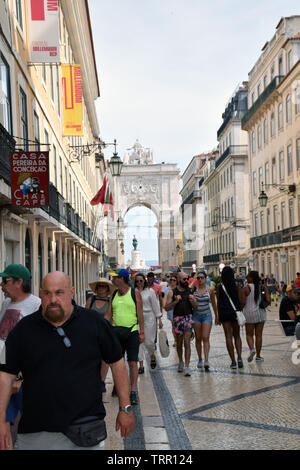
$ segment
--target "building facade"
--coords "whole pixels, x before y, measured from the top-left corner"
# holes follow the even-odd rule
[[[300,15],[280,19],[272,39],[265,44],[259,58],[249,74],[249,109],[242,121],[242,126],[249,134],[249,170],[251,181],[250,187],[251,253],[252,266],[261,273],[268,274],[273,273],[277,280],[292,281],[300,267],[300,192],[299,188],[300,176]],[[267,198],[260,198],[265,194]]]
[[[0,0],[0,89],[1,95],[0,114],[0,266],[2,270],[12,262],[25,264],[31,270],[33,292],[38,295],[42,278],[50,271],[61,270],[69,274],[76,289],[76,300],[82,304],[85,300],[85,293],[89,282],[98,276],[101,257],[104,253],[104,242],[98,239],[95,223],[95,211],[89,203],[101,185],[105,168],[104,160],[95,151],[99,136],[99,127],[96,114],[95,101],[100,95],[88,6],[88,2],[77,0],[71,1],[65,0],[59,1],[60,25],[60,51],[62,64],[80,64],[82,77],[84,135],[80,137],[64,137],[63,132],[63,95],[60,64],[31,64],[29,55],[27,0]],[[49,151],[50,171],[49,206],[35,209],[25,209],[11,206],[10,152],[16,150]]]
[[[182,231],[182,244],[183,254],[182,267],[185,272],[192,273],[194,264],[198,269],[203,266],[204,244],[204,216],[203,193],[203,187],[204,175],[203,170],[208,159],[215,158],[217,152],[214,151],[209,153],[204,153],[194,156],[184,172],[182,176],[182,186],[181,193],[182,201],[181,209]]]
[[[217,133],[219,145],[219,153],[207,162],[204,168],[203,192],[204,196],[204,251],[203,264],[207,272],[217,274],[220,263],[230,265],[240,271],[245,273],[248,268],[249,254],[249,218],[248,147],[248,137],[246,132],[241,130],[241,119],[247,111],[247,102],[248,92],[247,81],[238,86],[228,103],[222,116],[223,122]]]

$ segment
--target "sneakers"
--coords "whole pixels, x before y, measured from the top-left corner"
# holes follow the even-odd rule
[[[249,363],[252,362],[253,359],[256,353],[256,350],[254,349],[253,348],[250,352],[250,354],[247,360],[248,360]]]
[[[188,377],[186,376],[191,376],[191,369],[189,367],[185,367],[184,370],[184,376]]]
[[[207,361],[204,362],[204,367],[205,371],[209,371],[210,367],[209,362]]]
[[[256,357],[256,362],[263,362],[264,360],[264,358],[260,357]]]
[[[236,362],[232,362],[230,366],[231,369],[237,369],[237,363]]]
[[[200,368],[198,369],[203,368],[204,362],[203,364],[203,360],[199,360],[197,364],[197,368]]]
[[[137,392],[131,391],[130,394],[130,399],[131,405],[137,405],[138,403],[138,399]]]
[[[238,364],[238,368],[243,368],[243,363],[242,358],[238,358],[238,362],[237,360]]]
[[[183,372],[184,368],[184,363],[183,362],[179,362],[178,367],[178,369],[177,369],[179,373]]]

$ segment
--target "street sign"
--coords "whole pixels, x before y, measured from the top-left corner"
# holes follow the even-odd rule
[[[15,152],[11,153],[11,193],[12,205],[22,207],[27,207],[29,208],[45,206],[49,204],[49,151],[45,152]]]

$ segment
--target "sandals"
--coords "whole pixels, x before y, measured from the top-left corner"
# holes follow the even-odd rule
[[[156,367],[156,359],[151,359],[150,365],[151,369],[155,369]]]
[[[144,367],[139,367],[138,372],[138,374],[141,374],[139,375],[144,374]]]

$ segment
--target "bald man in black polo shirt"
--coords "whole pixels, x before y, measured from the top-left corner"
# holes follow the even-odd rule
[[[5,412],[9,399],[12,385],[18,372],[22,371],[24,381],[23,404],[23,415],[20,422],[16,448],[23,450],[78,450],[82,448],[98,450],[104,447],[103,442],[89,447],[82,447],[75,444],[66,436],[69,426],[80,418],[95,417],[102,421],[105,416],[105,410],[102,402],[100,369],[101,359],[110,364],[119,399],[120,410],[116,422],[116,430],[121,429],[121,437],[128,437],[134,426],[134,420],[130,405],[128,377],[120,346],[111,325],[94,311],[85,309],[72,303],[74,291],[69,278],[64,273],[56,272],[47,275],[43,281],[41,291],[42,304],[39,311],[22,319],[9,335],[6,342],[6,363],[0,366],[0,450],[11,448],[11,442],[6,430],[5,421]]]

